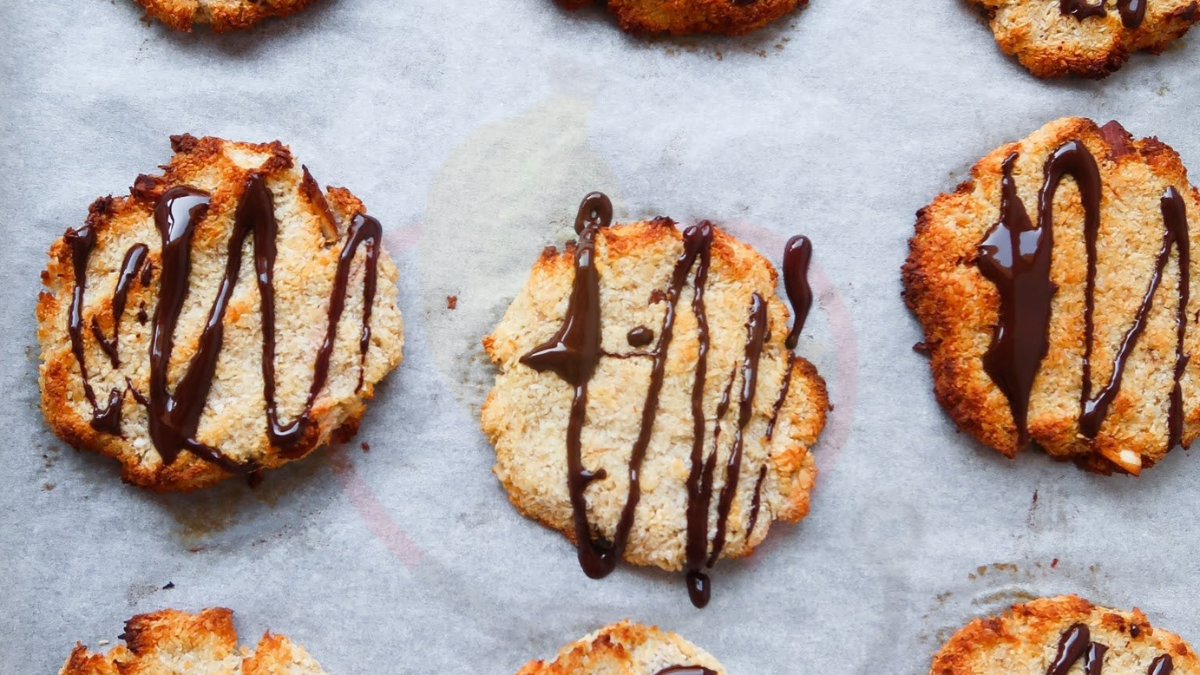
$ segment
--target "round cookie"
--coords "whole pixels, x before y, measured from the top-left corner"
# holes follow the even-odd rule
[[[1067,675],[1072,672],[1099,675],[1193,675],[1200,672],[1200,664],[1191,648],[1178,636],[1152,626],[1141,611],[1124,612],[1098,607],[1076,596],[1039,599],[1013,607],[1001,617],[976,619],[952,636],[933,659],[929,675]]]
[[[620,673],[624,675],[726,675],[726,670],[711,655],[675,634],[650,626],[624,621],[604,628],[564,647],[552,662],[530,661],[516,675],[589,675],[601,673]]]
[[[195,24],[208,24],[214,32],[219,32],[249,28],[266,18],[286,16],[302,10],[314,0],[137,0],[146,10],[147,14],[161,21],[173,29],[190,32]]]
[[[811,244],[795,237],[786,252],[787,288],[801,314],[789,337],[787,309],[776,296],[777,274],[766,258],[706,221],[680,231],[669,218],[610,227],[611,203],[596,192],[584,200],[576,226],[581,238],[561,251],[548,247],[484,347],[500,371],[482,410],[482,425],[498,454],[494,470],[515,506],[524,514],[566,535],[577,545],[583,570],[594,579],[609,574],[619,559],[672,571],[688,569],[690,595],[699,607],[708,602],[708,582],[701,570],[721,558],[747,555],[765,538],[773,520],[797,522],[807,514],[816,470],[811,449],[824,425],[828,402],[825,384],[809,361],[791,354],[812,298],[805,279]]]
[[[58,675],[194,675],[200,673],[218,673],[232,675],[324,675],[325,671],[304,649],[284,636],[266,632],[253,652],[244,647],[239,649],[230,609],[210,608],[195,614],[169,609],[136,616],[127,621],[121,638],[126,644],[113,647],[107,654],[93,653],[78,643]]]
[[[1135,140],[1115,121],[1101,128],[1087,119],[1065,118],[1051,123],[1021,141],[1000,147],[976,164],[969,180],[920,211],[903,274],[905,299],[924,329],[937,398],[958,426],[1011,458],[1032,440],[1058,459],[1073,460],[1090,471],[1137,473],[1161,460],[1175,445],[1191,443],[1200,427],[1200,361],[1196,317],[1200,307],[1200,229],[1200,199],[1176,153],[1155,138]]]
[[[617,17],[623,30],[641,34],[667,34],[680,35],[699,33],[715,33],[729,35],[741,35],[761,28],[799,7],[807,5],[806,0],[606,0],[607,9]],[[577,9],[594,4],[595,0],[556,0],[567,9]]]
[[[1071,75],[1100,79],[1118,70],[1135,51],[1143,51],[1160,54],[1171,41],[1183,36],[1200,17],[1200,4],[1195,0],[971,0],[985,9],[996,40],[1005,53],[1016,56],[1020,63],[1038,77],[1049,78]]]
[[[97,199],[82,227],[71,229],[51,247],[37,308],[43,414],[56,434],[75,447],[94,450],[120,460],[125,481],[158,491],[194,489],[299,459],[340,433],[352,435],[377,382],[400,362],[403,331],[397,301],[397,271],[384,246],[380,223],[366,214],[362,203],[344,188],[331,188],[324,193],[281,143],[253,144],[177,135],[171,142],[176,153],[162,175],[138,177],[128,197]]]

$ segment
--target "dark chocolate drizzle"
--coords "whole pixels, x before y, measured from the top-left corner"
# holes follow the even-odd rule
[[[1174,669],[1173,658],[1167,654],[1163,654],[1155,659],[1148,668],[1147,675],[1171,675]]]
[[[1093,17],[1103,17],[1107,15],[1105,0],[1099,0],[1098,4],[1093,4],[1088,0],[1060,0],[1060,12],[1064,15],[1072,16],[1080,21]],[[1147,0],[1117,0],[1117,8],[1123,24],[1127,29],[1135,29],[1141,26],[1145,19],[1147,8]]]
[[[1089,628],[1084,624],[1078,623],[1073,625],[1061,636],[1054,659],[1047,671],[1047,675],[1067,675],[1075,664],[1082,659],[1085,675],[1102,675],[1104,659],[1109,647],[1100,643],[1091,641]],[[1152,661],[1147,671],[1147,675],[1170,675],[1173,670],[1173,661],[1170,655],[1163,654]]]
[[[615,543],[608,547],[594,540],[587,519],[584,491],[592,481],[603,479],[607,475],[603,470],[592,472],[582,466],[581,432],[586,412],[588,386],[600,356],[600,339],[599,277],[595,264],[595,239],[599,229],[611,225],[612,203],[602,193],[590,193],[581,203],[575,225],[576,232],[579,236],[574,259],[575,273],[572,290],[563,324],[552,338],[523,356],[520,361],[540,372],[552,371],[574,388],[567,435],[568,479],[580,565],[590,578],[602,578],[614,568],[620,552],[615,549]]]
[[[1067,675],[1072,666],[1087,654],[1090,641],[1090,631],[1085,624],[1078,623],[1073,625],[1061,636],[1054,659],[1047,671],[1047,675]]]
[[[728,518],[733,502],[741,472],[744,436],[745,429],[751,419],[753,401],[757,387],[758,366],[765,340],[767,329],[766,302],[755,292],[752,296],[749,320],[746,325],[747,335],[742,372],[742,381],[739,398],[738,420],[734,432],[733,446],[726,463],[726,480],[720,494],[717,509],[717,527],[710,556],[707,563],[709,567],[713,566],[724,548]]]
[[[110,362],[114,368],[119,367],[119,333],[120,321],[125,309],[128,294],[133,281],[142,267],[149,249],[143,244],[136,244],[127,251],[118,278],[111,304],[112,311],[113,333],[111,340],[104,337],[97,320],[94,316],[91,325],[93,334],[102,351],[109,357]],[[147,287],[148,281],[143,273],[142,285]]]
[[[1038,200],[1038,225],[1035,230],[1016,192],[1012,173],[1017,154],[1010,155],[1003,163],[1001,217],[979,246],[978,266],[982,274],[995,284],[1000,297],[1000,310],[992,341],[984,357],[984,368],[1008,399],[1018,434],[1018,444],[1023,447],[1029,440],[1027,425],[1030,392],[1047,351],[1052,299],[1057,289],[1049,277],[1053,244],[1053,200],[1062,180],[1069,175],[1076,181],[1085,214],[1084,235],[1087,258],[1084,317],[1085,333],[1079,423],[1082,435],[1094,439],[1120,389],[1126,363],[1144,329],[1172,248],[1177,249],[1180,274],[1175,367],[1169,414],[1170,448],[1182,437],[1182,397],[1179,382],[1189,358],[1184,352],[1190,273],[1189,239],[1184,201],[1175,188],[1168,188],[1161,201],[1165,232],[1151,282],[1118,351],[1109,381],[1093,395],[1092,370],[1097,252],[1100,222],[1101,177],[1094,157],[1080,141],[1070,141],[1054,152],[1045,165],[1045,177]]]
[[[122,394],[119,389],[112,389],[106,405],[102,409],[98,404],[95,393],[90,383],[85,359],[83,339],[83,317],[87,264],[96,239],[91,224],[87,223],[79,229],[68,229],[63,238],[71,250],[74,279],[74,284],[68,319],[68,331],[74,355],[80,370],[84,392],[92,410],[90,425],[97,431],[113,434],[120,434]]]
[[[790,389],[795,356],[792,352],[798,345],[799,337],[806,323],[813,301],[813,294],[808,278],[813,249],[811,241],[803,235],[796,235],[789,239],[785,247],[783,262],[783,269],[786,295],[792,308],[793,323],[786,340],[785,345],[789,351],[786,373],[778,396],[773,406],[772,415],[766,428],[766,439],[771,440],[780,413]]]
[[[705,667],[692,665],[676,665],[661,670],[655,675],[716,675],[716,671]]]
[[[630,330],[627,335],[627,341],[630,346],[638,348],[647,346],[653,342],[655,336],[654,331],[644,326],[639,326]]]
[[[708,520],[721,419],[729,408],[731,391],[737,371],[735,367],[717,413],[712,452],[705,455],[707,422],[703,407],[710,341],[704,300],[714,229],[711,223],[705,220],[683,231],[683,250],[677,259],[666,290],[654,294],[650,302],[664,301],[664,317],[652,350],[624,355],[608,354],[601,350],[601,320],[599,306],[599,276],[595,260],[596,237],[601,228],[611,225],[612,204],[602,193],[591,193],[582,201],[576,221],[575,274],[565,316],[555,335],[520,358],[520,362],[540,372],[551,371],[574,388],[566,441],[568,472],[567,479],[580,564],[587,576],[600,579],[612,571],[625,550],[640,497],[640,471],[652,434],[665,374],[666,360],[674,333],[677,304],[691,276],[692,310],[697,320],[698,354],[692,389],[693,445],[687,486],[687,584],[691,600],[698,608],[706,605],[711,596],[710,580],[700,569],[712,566],[723,549],[727,522],[735,495],[742,462],[742,436],[751,416],[759,360],[766,337],[766,303],[756,293],[753,297],[742,377],[737,434],[726,467],[726,481],[718,499],[718,523],[711,556],[708,549]],[[605,479],[606,472],[586,470],[582,462],[581,432],[586,415],[588,385],[602,356],[644,356],[652,359],[650,379],[637,436],[630,454],[628,495],[610,541],[597,541],[587,520],[585,491],[592,481]],[[647,345],[655,338],[649,328],[639,327],[626,336],[633,347]],[[639,346],[644,331],[651,337]]]
[[[1034,228],[1017,193],[1012,171],[1018,155],[1013,152],[1003,163],[1002,193],[999,219],[979,246],[978,266],[982,274],[995,284],[1000,297],[1000,317],[994,329],[992,342],[984,357],[985,370],[1007,398],[1019,435],[1018,445],[1024,446],[1028,441],[1027,423],[1028,403],[1034,380],[1048,349],[1047,329],[1052,299],[1057,289],[1050,278],[1052,232],[1050,228]]]
[[[366,356],[370,343],[370,318],[377,282],[377,266],[382,230],[378,221],[361,213],[354,218],[341,251],[327,313],[328,323],[324,340],[318,350],[313,378],[303,412],[289,424],[280,423],[275,396],[275,298],[273,276],[278,228],[271,194],[260,175],[251,175],[245,186],[228,243],[225,271],[193,355],[171,393],[166,379],[174,345],[174,332],[189,290],[192,240],[197,226],[208,212],[209,194],[181,185],[165,191],[154,210],[154,218],[162,243],[158,295],[151,331],[149,396],[143,396],[127,381],[126,390],[148,408],[149,434],[165,465],[172,465],[184,449],[232,473],[250,473],[260,469],[256,463],[236,461],[194,439],[211,387],[223,341],[224,316],[237,283],[245,237],[253,235],[253,253],[262,314],[264,390],[270,443],[286,452],[304,437],[315,399],[326,383],[338,326],[345,307],[351,264],[360,246],[366,245],[358,388],[362,387]],[[69,325],[73,348],[80,364],[85,390],[94,409],[93,426],[110,433],[119,433],[121,392],[113,390],[107,409],[97,409],[84,366],[82,339],[82,305],[87,259],[95,239],[88,225],[80,230],[68,230],[66,238],[73,251],[76,280]],[[145,262],[148,248],[138,243],[127,252],[113,299],[114,336],[106,341],[93,321],[95,338],[116,367],[118,363],[118,329],[130,286],[140,267],[143,287],[151,280],[151,265]],[[144,320],[145,311],[139,310],[139,320]]]

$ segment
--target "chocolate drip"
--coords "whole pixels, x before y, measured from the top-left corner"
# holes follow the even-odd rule
[[[120,434],[120,427],[122,396],[120,391],[116,389],[111,390],[107,404],[102,408],[98,405],[95,393],[90,383],[86,365],[83,338],[83,304],[86,286],[87,265],[91,252],[95,245],[95,234],[90,223],[78,229],[68,229],[63,238],[71,250],[74,279],[71,303],[69,307],[68,330],[73,352],[80,370],[84,393],[92,409],[90,424],[97,431],[113,434]]]
[[[1090,632],[1086,624],[1078,623],[1071,626],[1061,637],[1059,642],[1054,660],[1047,671],[1047,675],[1066,675],[1075,663],[1083,658],[1088,649],[1090,638]]]
[[[795,349],[798,344],[799,337],[804,327],[813,302],[813,293],[809,284],[808,275],[813,249],[811,241],[803,235],[797,235],[790,238],[785,247],[783,262],[783,270],[786,294],[794,312],[793,324],[785,343],[789,350]]]
[[[1185,353],[1185,344],[1187,325],[1187,310],[1190,300],[1190,243],[1185,202],[1176,188],[1168,187],[1161,200],[1161,207],[1168,240],[1173,240],[1177,253],[1177,263],[1179,272],[1178,303],[1176,314],[1176,348],[1173,386],[1170,394],[1168,420],[1169,438],[1168,447],[1173,448],[1183,442],[1183,402],[1180,382],[1190,358],[1189,354]],[[1163,248],[1168,249],[1166,240]]]
[[[1104,657],[1109,648],[1099,643],[1091,642],[1085,655],[1084,659],[1086,675],[1102,675]]]
[[[168,368],[173,348],[173,335],[188,291],[191,245],[196,225],[207,213],[210,196],[198,190],[181,186],[169,189],[162,197],[154,212],[155,223],[162,240],[159,298],[153,319],[150,357],[149,434],[165,465],[173,464],[181,451],[186,449],[206,459],[221,459],[213,449],[204,447],[193,439],[211,384],[223,333],[223,318],[238,268],[233,267],[233,280],[228,270],[220,285],[196,350],[173,394],[167,391]],[[240,239],[231,238],[229,248],[240,257]]]
[[[746,531],[748,537],[753,533],[758,517],[761,505],[761,495],[763,487],[767,474],[767,466],[764,464],[761,468],[755,487]]]
[[[772,415],[766,428],[766,439],[771,440],[780,413],[790,389],[795,356],[791,351],[795,349],[812,306],[813,294],[808,279],[808,275],[813,248],[810,240],[801,234],[791,237],[785,246],[783,268],[786,293],[794,315],[792,327],[789,332],[785,344],[789,351],[785,376],[778,396],[773,406]]]
[[[574,388],[567,435],[568,482],[580,565],[590,578],[604,577],[613,569],[620,552],[613,547],[604,546],[594,540],[587,519],[584,492],[592,481],[603,479],[607,474],[602,470],[593,472],[584,468],[582,462],[581,432],[586,412],[588,386],[600,356],[600,334],[599,278],[595,263],[595,239],[599,229],[611,225],[612,207],[610,200],[602,193],[590,193],[581,203],[575,225],[579,237],[575,255],[575,276],[566,314],[560,328],[552,338],[523,356],[520,361],[540,372],[552,371]]]
[[[689,548],[695,541],[703,544],[688,549],[688,561],[689,569],[687,580],[690,599],[695,607],[702,608],[708,604],[711,594],[710,578],[699,569],[707,563],[707,518],[713,492],[713,484],[720,438],[721,424],[731,404],[732,389],[736,379],[737,364],[731,370],[716,411],[713,427],[712,449],[703,465],[698,493],[700,499],[696,502],[689,501],[688,507],[689,527]],[[704,518],[703,529],[694,524],[693,518]],[[698,534],[693,538],[692,527],[697,527]]]
[[[672,307],[679,290],[679,268],[686,264],[687,268],[681,271],[686,274],[693,261],[697,261],[693,285],[692,309],[697,321],[698,353],[691,398],[693,425],[693,442],[689,474],[686,484],[688,496],[686,513],[687,523],[686,562],[688,569],[688,582],[689,596],[695,607],[704,608],[712,595],[708,577],[701,572],[708,546],[708,513],[711,500],[711,491],[702,489],[706,424],[703,406],[703,395],[706,382],[708,356],[710,340],[704,297],[710,260],[713,231],[710,221],[703,221],[684,232],[685,250],[677,266],[677,271],[668,294]],[[673,315],[673,308],[668,310]]]
[[[724,548],[728,518],[736,493],[742,462],[744,432],[751,418],[753,401],[757,387],[758,366],[766,335],[767,327],[766,304],[760,295],[753,293],[749,319],[746,325],[747,337],[742,372],[742,383],[739,398],[739,411],[732,449],[726,464],[726,481],[719,496],[717,516],[717,528],[713,542],[713,549],[708,561],[710,567],[715,563]]]
[[[109,340],[104,337],[97,320],[93,317],[91,327],[98,344],[108,357],[113,367],[119,367],[120,363],[119,354],[119,333],[120,321],[125,309],[128,294],[133,281],[142,267],[149,248],[143,244],[136,244],[127,251],[124,259],[112,300],[113,337]],[[143,280],[143,287],[148,284]]]
[[[174,333],[189,290],[192,240],[197,226],[208,212],[209,194],[182,185],[165,191],[155,209],[154,220],[162,241],[160,284],[151,330],[149,394],[143,397],[127,378],[127,391],[148,408],[149,434],[165,466],[173,464],[183,449],[230,472],[245,473],[259,469],[255,463],[235,461],[194,439],[210,391],[223,341],[224,318],[238,278],[245,238],[253,234],[255,265],[262,315],[264,392],[267,405],[268,435],[272,444],[286,450],[303,437],[316,396],[325,387],[338,326],[344,309],[351,265],[360,246],[366,245],[358,389],[362,386],[366,354],[370,344],[370,320],[377,281],[377,265],[382,232],[379,222],[363,213],[355,217],[340,255],[331,295],[325,339],[318,351],[313,379],[303,413],[288,425],[280,425],[275,397],[275,301],[273,275],[278,227],[270,192],[260,176],[253,175],[246,184],[228,243],[225,270],[192,357],[172,392],[168,391],[168,371],[174,346]],[[90,225],[78,230],[68,230],[66,239],[72,250],[76,278],[68,328],[89,402],[93,405],[93,426],[102,432],[119,433],[121,391],[113,390],[107,408],[98,409],[83,360],[82,305],[88,256],[96,241]],[[133,280],[139,277],[144,288],[152,279],[147,246],[138,243],[126,253],[112,301],[114,330],[112,340],[106,340],[93,318],[94,335],[114,366],[118,365],[119,324]],[[144,324],[146,317],[144,308],[137,315]]]
[[[1055,286],[1050,279],[1052,232],[1049,227],[1034,229],[1018,195],[1012,173],[1018,155],[1014,152],[1003,162],[1002,195],[999,219],[979,246],[978,266],[982,274],[995,284],[1000,297],[999,320],[995,326],[992,341],[984,357],[985,370],[1007,398],[1019,436],[1018,445],[1023,446],[1028,442],[1027,417],[1029,398],[1035,378],[1048,348],[1047,329]]]
[[[1060,12],[1064,15],[1072,16],[1080,21],[1093,17],[1103,17],[1107,15],[1104,0],[1099,0],[1098,4],[1093,4],[1087,0],[1060,0]],[[1141,26],[1145,19],[1147,8],[1147,0],[1117,0],[1117,8],[1122,20],[1122,24],[1129,29],[1135,29]]]
[[[644,326],[639,326],[630,330],[627,335],[627,341],[630,346],[638,348],[647,346],[653,342],[655,336],[653,330]]]
[[[1174,669],[1173,659],[1170,655],[1164,654],[1155,659],[1148,668],[1147,675],[1171,675]]]
[[[676,665],[661,670],[655,675],[716,675],[716,671],[701,666],[687,665]]]
[[[314,370],[314,377],[307,394],[303,412],[289,424],[280,424],[275,396],[274,360],[276,347],[273,269],[276,253],[277,224],[270,192],[258,175],[250,179],[238,211],[234,237],[243,238],[249,233],[254,233],[255,263],[263,317],[263,356],[262,363],[265,399],[267,403],[268,435],[272,444],[284,450],[286,455],[305,435],[316,398],[327,383],[331,358],[341,317],[344,311],[351,265],[360,247],[366,245],[362,320],[359,344],[360,352],[359,374],[355,391],[359,391],[363,384],[366,356],[370,342],[370,320],[377,283],[378,248],[382,233],[381,225],[375,218],[362,214],[354,216],[339,258],[328,309],[326,334],[317,354]]]
[[[1123,24],[1126,28],[1135,29],[1141,26],[1146,16],[1148,0],[1118,0],[1117,5]]]
[[[1086,397],[1090,389],[1088,378],[1090,363],[1085,355],[1084,406],[1080,421],[1082,433],[1090,439],[1097,435],[1109,407],[1119,391],[1127,361],[1145,328],[1153,303],[1153,297],[1160,284],[1172,247],[1180,250],[1180,298],[1182,311],[1177,310],[1177,342],[1174,384],[1172,390],[1168,425],[1171,433],[1171,448],[1177,442],[1174,436],[1177,425],[1181,431],[1182,423],[1181,416],[1176,413],[1176,394],[1179,388],[1178,378],[1182,373],[1181,363],[1186,364],[1182,352],[1182,340],[1186,329],[1187,265],[1186,249],[1188,240],[1186,215],[1182,199],[1173,188],[1168,188],[1161,201],[1165,232],[1162,246],[1157,256],[1153,275],[1135,317],[1120,346],[1109,382],[1095,397]],[[1090,346],[1094,328],[1091,318],[1093,297],[1090,292],[1086,309],[1088,342]],[[1094,263],[1089,266],[1089,291],[1093,288]],[[1089,253],[1095,250],[1095,234],[1089,238]],[[1182,403],[1181,394],[1178,398],[1179,413]],[[1090,347],[1084,353],[1090,356]]]

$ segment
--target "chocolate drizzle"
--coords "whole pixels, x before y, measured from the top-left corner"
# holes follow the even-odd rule
[[[705,667],[692,665],[678,665],[668,667],[659,671],[656,675],[716,675],[716,671],[710,669]]]
[[[1028,442],[1027,419],[1029,396],[1042,360],[1048,351],[1047,329],[1053,297],[1057,289],[1050,279],[1052,232],[1050,228],[1034,229],[1018,195],[1012,173],[1018,154],[1012,153],[1003,163],[1002,193],[999,219],[979,246],[978,266],[982,274],[995,284],[1000,297],[1000,316],[994,330],[992,341],[984,357],[984,369],[1008,399],[1019,437],[1018,444],[1023,446]]]
[[[540,372],[552,371],[574,388],[567,435],[568,481],[579,560],[584,571],[590,578],[601,578],[613,570],[619,553],[614,546],[604,546],[594,540],[587,519],[584,491],[592,481],[603,479],[607,474],[602,470],[593,473],[582,466],[581,432],[586,412],[588,386],[600,356],[600,334],[599,277],[595,265],[595,239],[599,229],[611,225],[612,207],[610,200],[602,193],[590,193],[581,203],[575,225],[576,232],[579,236],[574,259],[575,276],[566,314],[562,325],[553,337],[522,357],[520,362]]]
[[[627,341],[630,346],[637,348],[648,346],[654,341],[654,331],[644,326],[639,326],[630,330],[627,335]]]
[[[1046,163],[1038,203],[1038,227],[1034,229],[1018,195],[1012,173],[1017,154],[1010,155],[1003,163],[1000,218],[979,246],[978,266],[982,274],[996,285],[1001,304],[992,342],[984,357],[985,370],[1008,399],[1021,446],[1028,444],[1028,404],[1033,385],[1048,348],[1048,333],[1052,301],[1057,289],[1049,277],[1053,244],[1053,201],[1064,177],[1071,176],[1077,185],[1085,215],[1084,235],[1087,258],[1084,316],[1085,333],[1079,423],[1082,435],[1094,439],[1121,386],[1126,363],[1146,325],[1152,305],[1172,248],[1178,252],[1180,278],[1176,328],[1177,339],[1173,385],[1170,407],[1170,448],[1182,437],[1182,395],[1178,384],[1189,357],[1184,352],[1190,259],[1186,213],[1183,199],[1175,188],[1168,188],[1161,201],[1165,230],[1163,244],[1157,256],[1152,279],[1133,320],[1122,341],[1108,382],[1093,395],[1092,358],[1095,335],[1095,308],[1097,253],[1100,223],[1101,177],[1094,157],[1080,141],[1070,141],[1054,152]]]
[[[1064,15],[1072,16],[1080,21],[1093,17],[1103,17],[1107,15],[1105,0],[1099,0],[1098,4],[1093,4],[1088,0],[1060,0],[1060,12]],[[1135,29],[1140,27],[1144,21],[1147,9],[1147,0],[1117,0],[1117,8],[1123,24],[1127,29]]]
[[[1073,665],[1089,653],[1090,635],[1089,628],[1084,624],[1078,623],[1073,625],[1061,636],[1054,659],[1047,671],[1047,675],[1067,675]]]
[[[92,321],[91,326],[93,334],[102,350],[108,357],[113,367],[119,367],[119,333],[120,321],[125,309],[128,294],[133,281],[142,267],[149,248],[143,244],[136,244],[127,251],[120,271],[112,300],[113,335],[111,340],[104,337],[95,316]],[[142,283],[143,287],[147,286],[149,281],[143,273]]]
[[[1148,668],[1147,675],[1171,675],[1174,669],[1173,658],[1167,654],[1163,654],[1155,659]]]
[[[710,579],[700,570],[713,565],[723,550],[727,525],[741,472],[743,437],[752,415],[759,361],[767,333],[766,303],[755,293],[752,299],[739,397],[738,422],[717,507],[717,527],[711,555],[708,544],[709,512],[712,502],[720,423],[728,409],[737,372],[735,367],[717,411],[711,453],[704,452],[708,420],[703,412],[710,343],[705,297],[715,227],[705,220],[682,232],[683,248],[675,263],[667,288],[653,295],[650,303],[664,302],[664,315],[652,350],[625,355],[602,352],[598,269],[595,262],[596,238],[601,228],[611,225],[612,204],[602,193],[591,193],[582,201],[576,221],[575,275],[565,317],[555,335],[520,358],[520,362],[540,372],[552,371],[574,388],[566,440],[568,473],[567,477],[580,565],[588,576],[601,579],[612,571],[625,550],[641,494],[640,471],[651,439],[665,376],[667,356],[674,334],[677,305],[691,277],[691,309],[696,318],[698,347],[691,396],[693,427],[691,466],[686,484],[688,498],[686,558],[688,594],[697,608],[706,605],[711,595]],[[610,541],[597,541],[588,522],[585,492],[590,482],[607,478],[605,471],[589,471],[582,464],[581,432],[586,415],[588,385],[601,357],[645,356],[651,359],[650,380],[628,468],[628,494]],[[653,332],[642,325],[626,336],[632,346],[645,346],[654,341]],[[760,474],[750,521],[757,517],[765,466]]]
[[[1085,675],[1102,675],[1104,659],[1109,649],[1106,645],[1091,641],[1089,628],[1084,624],[1078,623],[1071,626],[1060,638],[1054,659],[1047,671],[1047,675],[1067,675],[1076,663],[1082,659]],[[1173,670],[1173,661],[1170,655],[1164,654],[1154,659],[1148,668],[1147,675],[1170,675]]]
[[[245,185],[228,242],[225,270],[195,349],[172,393],[167,381],[177,324],[189,291],[192,243],[196,228],[208,213],[209,194],[186,186],[171,187],[161,196],[153,215],[162,242],[158,296],[151,329],[149,395],[144,397],[129,384],[127,390],[148,408],[149,435],[165,466],[173,464],[184,449],[232,473],[249,473],[260,469],[256,463],[236,461],[194,439],[212,384],[223,343],[224,318],[238,279],[245,237],[253,235],[253,255],[262,316],[262,367],[267,418],[267,433],[271,444],[287,452],[305,437],[315,399],[326,384],[338,326],[345,307],[351,264],[359,248],[366,245],[358,389],[362,387],[366,356],[370,343],[370,318],[376,287],[381,226],[378,221],[362,213],[354,217],[341,252],[331,294],[325,338],[317,352],[313,378],[302,413],[289,424],[280,423],[275,394],[275,293],[273,277],[278,229],[271,193],[260,175],[252,175]],[[83,360],[82,338],[80,332],[87,257],[94,243],[95,236],[87,226],[79,231],[69,230],[66,237],[73,250],[76,280],[69,325],[74,350],[81,367],[85,390],[96,409]],[[97,341],[116,367],[119,323],[132,282],[140,268],[143,287],[149,284],[151,265],[145,261],[149,249],[138,243],[127,252],[113,297],[114,335],[108,342],[93,322]],[[121,393],[113,390],[108,408],[96,411],[92,425],[114,434],[119,431]]]
[[[64,238],[71,250],[74,279],[73,293],[69,309],[68,328],[73,353],[79,367],[85,395],[92,409],[91,426],[97,431],[113,434],[119,434],[121,413],[122,395],[119,389],[112,389],[107,404],[102,408],[98,405],[95,393],[90,383],[85,359],[83,341],[83,306],[86,284],[87,263],[91,252],[95,245],[95,234],[90,223],[78,229],[68,229]]]
[[[785,247],[783,266],[785,289],[793,314],[793,324],[786,339],[785,345],[789,351],[786,373],[778,396],[773,406],[772,415],[767,425],[766,436],[768,440],[772,439],[778,417],[789,393],[795,356],[792,351],[798,346],[799,337],[806,323],[813,301],[813,294],[808,278],[813,249],[811,241],[803,235],[796,235],[789,239]]]
[[[766,304],[760,295],[753,293],[749,319],[747,323],[747,337],[743,365],[737,425],[734,432],[733,446],[726,464],[726,481],[721,491],[718,503],[717,527],[708,564],[709,568],[715,563],[724,548],[728,518],[736,492],[741,470],[745,429],[751,418],[753,401],[757,386],[758,366],[765,339],[767,328]]]

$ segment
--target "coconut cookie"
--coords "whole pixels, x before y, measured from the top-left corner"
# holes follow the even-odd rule
[[[146,10],[147,14],[161,21],[173,29],[190,32],[195,24],[208,24],[214,32],[249,28],[266,18],[287,16],[303,9],[314,0],[137,0]]]
[[[700,33],[715,33],[729,35],[741,35],[761,28],[794,10],[807,4],[806,0],[608,0],[605,5],[618,19],[623,30],[634,33],[649,34],[667,33],[677,35]],[[567,9],[576,9],[593,4],[596,0],[556,0]]]
[[[593,579],[608,575],[620,559],[673,571],[687,569],[692,601],[702,607],[709,598],[708,578],[701,571],[721,558],[749,555],[777,518],[796,523],[807,514],[816,468],[810,451],[824,425],[828,403],[825,385],[811,363],[792,354],[812,299],[806,277],[811,245],[803,236],[792,239],[785,254],[786,287],[798,315],[789,334],[788,311],[775,294],[777,273],[764,257],[707,221],[680,230],[668,218],[611,227],[612,206],[606,196],[593,192],[582,203],[575,226],[580,238],[561,251],[548,247],[535,264],[528,281],[483,346],[500,371],[482,412],[482,426],[497,450],[496,473],[516,507],[528,516],[563,533],[578,546],[580,565]]]
[[[990,25],[996,40],[1005,53],[1013,55],[1037,77],[1048,78],[1072,75],[1100,79],[1119,69],[1134,52],[1143,50],[1156,54],[1161,53],[1171,41],[1183,36],[1200,17],[1200,4],[1195,0],[973,0],[987,11]]]
[[[625,621],[606,627],[563,648],[552,662],[532,661],[518,671],[517,675],[587,675],[605,673],[628,675],[725,675],[726,671],[712,656],[675,634],[653,627]]]
[[[1178,636],[1152,626],[1140,610],[1125,612],[1098,607],[1076,596],[1062,596],[1014,606],[1002,616],[976,619],[950,638],[933,659],[930,675],[1067,675],[1071,673],[1098,675],[1192,675],[1200,672],[1200,664],[1191,648]]]
[[[58,675],[197,675],[201,673],[216,675],[322,675],[326,672],[303,648],[282,635],[266,633],[252,653],[245,646],[239,649],[230,609],[210,608],[195,614],[169,609],[137,616],[127,621],[121,638],[126,644],[114,647],[106,654],[93,653],[78,643]]]
[[[97,199],[83,225],[72,229],[52,245],[37,308],[42,409],[54,432],[73,446],[97,451],[121,461],[125,481],[158,491],[194,489],[299,459],[340,433],[352,435],[377,382],[400,363],[403,332],[397,301],[397,271],[383,244],[381,225],[350,192],[339,187],[323,191],[280,142],[260,145],[178,135],[171,140],[176,153],[162,175],[138,177],[128,197]]]
[[[903,274],[906,300],[924,329],[937,398],[958,426],[1011,458],[1032,440],[1053,456],[1101,473],[1121,471],[1135,475],[1162,459],[1173,446],[1191,443],[1200,427],[1200,387],[1196,318],[1200,308],[1200,249],[1200,194],[1191,186],[1178,154],[1155,138],[1135,140],[1115,121],[1101,127],[1087,119],[1067,118],[1053,122],[1021,141],[1000,147],[974,166],[972,178],[920,211]]]

